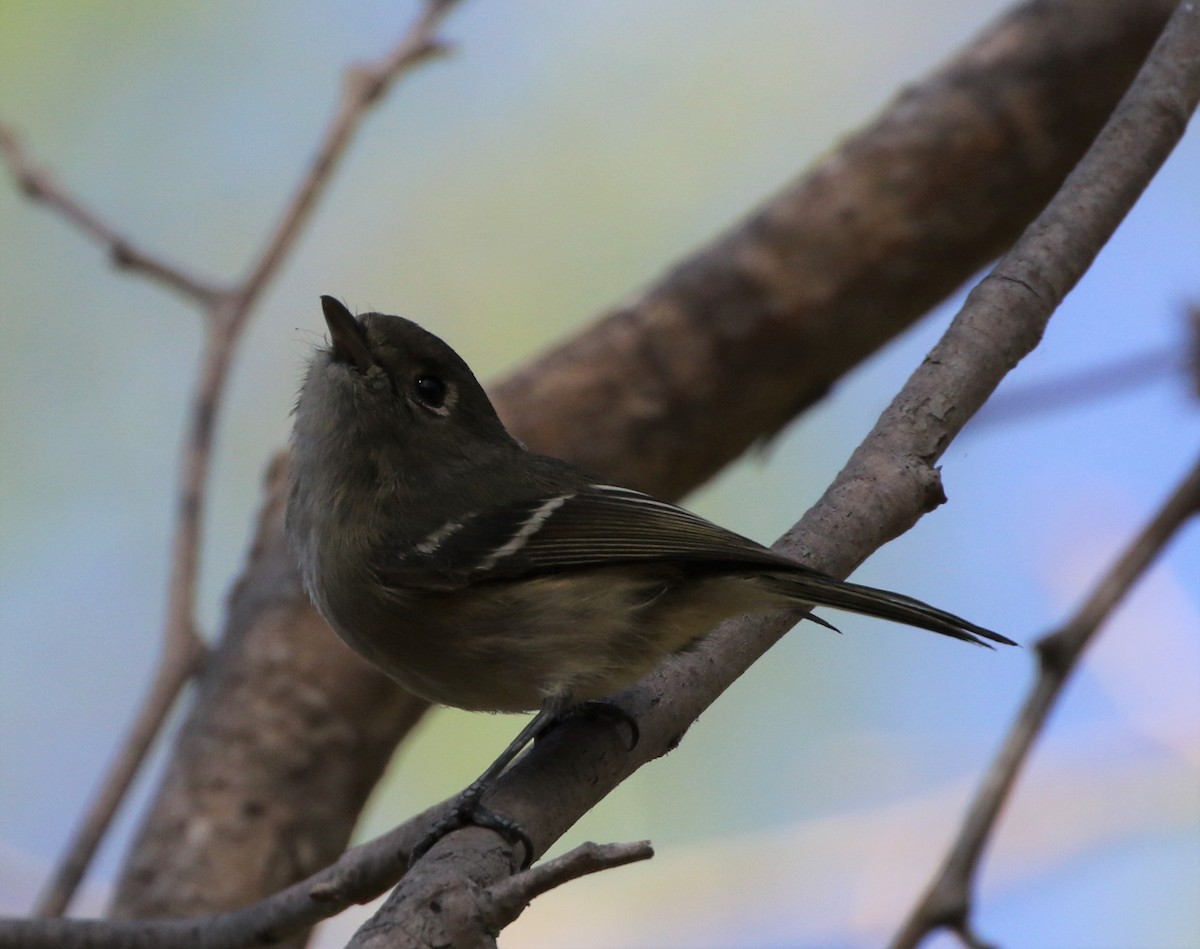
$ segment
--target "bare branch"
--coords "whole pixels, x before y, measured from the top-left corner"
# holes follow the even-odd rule
[[[971,431],[977,431],[983,427],[1023,421],[1059,410],[1082,405],[1091,405],[1104,398],[1122,394],[1161,380],[1169,374],[1184,375],[1188,368],[1175,346],[1127,355],[1072,373],[1038,382],[1030,382],[1010,392],[997,394],[972,420]]]
[[[1094,134],[1166,17],[1164,1],[1068,0],[1022,6],[982,36],[968,51],[902,96],[882,118],[724,237],[674,269],[641,298],[499,388],[496,401],[517,432],[533,445],[661,494],[676,495],[709,476],[719,465],[818,397],[836,376],[911,322],[1013,238],[1034,207],[1040,206]],[[224,638],[122,884],[124,912],[194,913],[197,889],[178,882],[230,864],[279,872],[225,890],[209,876],[205,905],[234,905],[302,875],[306,859],[332,860],[396,739],[419,713],[376,673],[344,652],[315,618],[274,546],[257,542]],[[584,745],[565,749],[547,738],[569,767],[562,775],[573,808],[589,807],[577,782],[610,759],[626,763],[623,745],[577,723],[565,732]],[[749,364],[761,390],[733,402],[704,381],[724,379]],[[285,847],[273,814],[255,824],[244,816],[253,808],[269,807],[283,788],[292,807]],[[623,381],[633,376],[662,381],[651,402],[632,403]],[[655,754],[678,740],[691,718],[684,711],[665,724]],[[194,819],[212,831],[183,856],[176,851]],[[274,476],[262,530],[274,533],[280,483]],[[272,725],[293,722],[292,748],[284,755]],[[282,670],[277,645],[286,635],[288,667]],[[745,337],[728,339],[721,328],[736,325]]]
[[[425,823],[415,819],[381,837],[347,851],[336,863],[306,880],[289,887],[256,904],[236,910],[186,919],[95,920],[91,919],[36,920],[0,919],[0,945],[33,949],[102,949],[239,949],[247,945],[269,945],[332,916],[357,903],[367,903],[396,882],[406,870],[409,851],[424,832]],[[587,843],[551,861],[500,882],[482,895],[483,911],[498,929],[507,924],[533,899],[555,887],[585,875],[651,858],[654,852],[647,840],[633,843],[605,844]]]
[[[24,193],[59,211],[92,238],[108,246],[116,264],[142,273],[200,303],[206,317],[206,342],[188,416],[188,429],[180,465],[180,490],[174,529],[162,657],[152,687],[123,746],[38,902],[37,914],[51,916],[64,912],[101,840],[184,685],[199,669],[208,650],[195,627],[195,605],[206,495],[216,425],[230,365],[243,328],[255,302],[286,257],[368,109],[401,75],[443,49],[432,33],[458,0],[428,0],[400,42],[376,63],[349,69],[344,96],[309,168],[247,277],[238,286],[225,290],[201,282],[176,267],[138,249],[56,185],[47,173],[31,167],[13,134],[0,127],[0,149]]]
[[[893,942],[893,949],[914,949],[925,936],[942,927],[954,929],[970,945],[977,944],[971,928],[971,892],[978,867],[996,822],[1035,741],[1082,654],[1115,608],[1188,518],[1200,514],[1200,460],[1193,469],[1066,624],[1038,641],[1039,675],[980,789],[969,807],[957,839],[941,868]]]
[[[323,136],[307,172],[238,293],[238,303],[230,317],[239,322],[256,300],[291,248],[337,167],[368,108],[377,102],[398,78],[429,59],[446,51],[446,45],[436,38],[435,31],[460,0],[426,0],[416,19],[398,43],[383,57],[372,63],[351,66],[344,76],[342,100]]]
[[[62,915],[87,870],[89,864],[152,744],[165,722],[183,686],[199,671],[207,657],[207,649],[196,639],[176,640],[177,648],[170,649],[156,670],[149,692],[129,733],[123,742],[103,784],[72,835],[70,844],[39,897],[33,914],[44,917]]]
[[[351,905],[368,902],[394,884],[407,869],[408,853],[424,831],[425,824],[414,819],[383,836],[347,851],[333,865],[255,904],[227,912],[180,919],[103,920],[99,919],[0,919],[0,946],[19,946],[23,949],[150,949],[239,949],[247,945],[270,945],[337,914]],[[432,820],[431,812],[421,816]]]
[[[106,248],[114,265],[138,273],[206,307],[214,305],[224,293],[224,288],[187,273],[185,269],[137,247],[130,239],[122,235],[62,187],[49,172],[32,164],[16,134],[12,129],[0,124],[0,152],[17,186],[27,197],[56,211],[94,241]]]
[[[1040,271],[1042,293],[1063,295],[1079,276],[1063,262],[1062,256],[1037,253],[1037,241],[1068,248],[1068,223],[1096,254],[1108,237],[1114,215],[1131,204],[1174,145],[1200,99],[1200,13],[1191,2],[1180,4],[1143,70],[1098,141],[1046,213],[1047,223],[1030,229],[1033,238],[1014,248],[1015,270]],[[894,941],[894,949],[911,949],[936,928],[954,928],[970,946],[976,939],[970,928],[970,886],[999,811],[1010,794],[1019,771],[1079,657],[1103,621],[1180,526],[1200,508],[1200,462],[1090,596],[1073,619],[1037,644],[1040,672],[1029,697],[967,815],[959,837],[945,863]],[[1020,281],[1034,299],[1041,296],[1032,286]]]
[[[824,395],[846,372],[1011,247],[1023,228],[1042,210],[1106,121],[1165,24],[1173,2],[1054,1],[1017,4],[954,58],[902,92],[880,116],[719,237],[665,273],[646,290],[493,388],[500,415],[532,448],[570,460],[617,482],[672,498],[696,487],[730,459],[774,432]],[[737,378],[739,399],[729,400],[730,378]]]
[[[943,499],[934,462],[1005,375],[1038,341],[1057,304],[1084,272],[1179,139],[1200,94],[1200,26],[1194,6],[1182,5],[1116,112],[1053,201],[987,278],[972,292],[945,335],[915,373],[817,505],[775,547],[840,577],[880,544],[902,532]],[[678,657],[618,698],[639,723],[642,743],[627,756],[581,739],[572,722],[549,734],[503,777],[488,801],[488,809],[519,821],[540,852],[630,772],[674,746],[690,722],[796,621],[794,617],[740,620],[725,624],[693,651]],[[450,933],[450,920],[428,914],[433,893],[440,902],[457,887],[486,887],[513,871],[512,847],[487,831],[474,828],[445,837],[414,867],[352,944],[357,947],[422,945],[425,932]],[[464,916],[452,932],[468,940],[473,922]]]
[[[589,874],[649,859],[655,854],[649,840],[630,843],[599,844],[587,842],[559,857],[497,882],[485,892],[490,905],[487,921],[494,932],[513,922],[534,898],[556,887]]]

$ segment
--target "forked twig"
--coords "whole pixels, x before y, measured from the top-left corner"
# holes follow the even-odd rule
[[[18,188],[31,200],[47,205],[76,226],[83,233],[106,248],[114,265],[143,275],[190,299],[203,307],[212,307],[225,291],[216,284],[190,274],[183,268],[139,247],[129,238],[120,233],[63,188],[49,171],[34,164],[29,158],[13,130],[0,124],[0,156],[8,167]]]
[[[447,48],[434,33],[459,0],[428,0],[401,40],[381,59],[347,69],[341,100],[304,176],[241,283],[227,288],[199,278],[159,256],[143,250],[62,188],[49,173],[32,165],[12,130],[0,126],[0,153],[20,189],[32,199],[46,204],[108,250],[115,264],[146,276],[198,304],[205,317],[205,346],[188,416],[188,430],[180,463],[179,500],[173,534],[163,651],[149,694],[106,777],[34,909],[41,916],[62,915],[182,688],[202,666],[208,650],[194,623],[204,511],[215,427],[233,354],[252,308],[288,255],[369,107],[379,100],[400,76]]]
[[[254,904],[231,911],[187,919],[70,919],[52,920],[0,919],[0,945],[37,949],[143,949],[238,949],[243,946],[271,944],[333,916],[354,903],[366,903],[396,881],[406,868],[408,851],[424,831],[424,825],[415,819],[377,839],[347,851],[334,865]],[[647,841],[624,844],[584,844],[555,859],[497,883],[483,895],[489,922],[497,930],[515,918],[529,901],[552,888],[594,872],[651,858],[654,852]]]

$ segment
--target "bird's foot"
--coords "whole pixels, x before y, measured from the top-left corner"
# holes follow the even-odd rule
[[[498,814],[483,806],[480,800],[486,788],[478,783],[470,786],[459,795],[444,814],[440,816],[410,852],[409,863],[410,868],[443,837],[456,830],[473,825],[493,830],[511,844],[523,846],[521,870],[527,869],[532,862],[534,852],[532,840],[518,822]]]

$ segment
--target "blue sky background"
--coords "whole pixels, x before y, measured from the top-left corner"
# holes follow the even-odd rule
[[[1001,3],[910,0],[898,3],[681,0],[498,3],[472,0],[443,29],[458,53],[413,75],[372,115],[292,259],[263,301],[237,360],[221,428],[206,529],[200,623],[211,637],[244,556],[266,458],[283,443],[304,357],[322,332],[317,295],[415,317],[451,342],[485,379],[499,377],[640,286],[784,184],[1004,9]],[[841,638],[807,627],[792,633],[700,720],[677,752],[643,770],[586,818],[567,841],[652,837],[661,855],[649,864],[588,879],[541,899],[509,935],[509,946],[614,945],[875,946],[890,934],[933,868],[1030,680],[1030,653],[988,653],[866,619],[841,617]],[[101,254],[58,218],[32,205],[0,185],[0,519],[0,911],[26,910],[128,724],[157,658],[179,442],[201,337],[196,315],[168,293],[111,270]],[[381,54],[408,22],[412,4],[284,2],[0,2],[0,115],[73,192],[137,241],[218,279],[241,274],[306,164],[347,62]],[[942,460],[949,503],[864,565],[855,578],[918,595],[1027,642],[1062,619],[1188,468],[1200,443],[1200,417],[1185,375],[1184,305],[1200,298],[1200,140],[1195,127],[1001,395],[1139,353],[1164,352],[1161,374],[1135,390],[1078,407],[969,428]],[[1003,944],[1029,946],[1194,946],[1200,934],[1200,530],[1184,531],[1112,624],[1067,693],[1008,812],[982,882],[981,930]],[[769,542],[814,500],[954,314],[955,300],[850,375],[820,406],[688,500],[701,513]],[[518,728],[516,719],[440,711],[423,725],[374,801],[361,833],[379,831],[469,781]],[[85,906],[99,907],[155,778],[143,779],[98,865]]]

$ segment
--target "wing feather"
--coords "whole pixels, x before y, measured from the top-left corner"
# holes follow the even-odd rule
[[[629,489],[605,485],[589,485],[574,491],[497,506],[462,519],[460,523],[443,525],[405,556],[393,559],[384,572],[385,578],[400,585],[452,590],[482,580],[509,580],[533,574],[657,561],[790,566],[789,562],[758,544],[675,505]]]
[[[900,622],[983,645],[983,640],[1011,644],[1008,638],[902,594],[842,582],[783,557],[754,542],[679,507],[632,490],[604,485],[590,485],[570,491],[498,506],[443,525],[400,557],[394,553],[379,573],[382,580],[400,587],[450,591],[478,583],[627,564],[657,562],[729,570],[762,571],[782,596],[801,602],[823,605]]]

